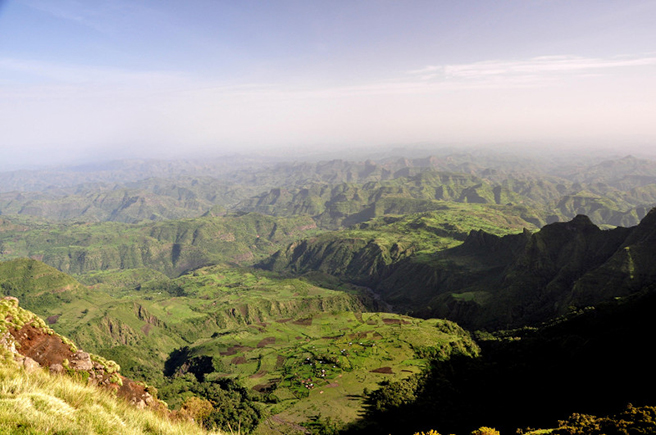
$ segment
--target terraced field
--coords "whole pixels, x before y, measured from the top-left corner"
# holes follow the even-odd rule
[[[420,371],[425,365],[424,354],[438,354],[446,358],[455,350],[474,354],[476,350],[466,333],[453,323],[439,319],[424,320],[388,313],[369,313],[335,312],[317,314],[258,323],[224,332],[211,339],[198,342],[191,351],[191,355],[210,356],[221,361],[221,370],[208,375],[206,379],[229,376],[240,378],[245,386],[254,390],[274,395],[278,402],[271,411],[287,421],[302,422],[319,415],[345,421],[352,421],[362,409],[362,391],[376,389],[379,382],[399,380]]]

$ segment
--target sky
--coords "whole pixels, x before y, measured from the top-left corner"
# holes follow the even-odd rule
[[[161,157],[232,152],[256,153],[286,149],[313,150],[412,144],[544,144],[555,147],[603,144],[624,147],[656,147],[656,1],[558,0],[400,0],[0,0],[0,169],[70,161],[122,157]]]

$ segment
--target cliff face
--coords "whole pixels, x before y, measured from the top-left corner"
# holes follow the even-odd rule
[[[317,239],[298,242],[273,256],[264,266],[277,270],[289,270],[301,273],[316,269],[369,287],[401,311],[411,311],[418,315],[443,317],[473,328],[503,328],[540,322],[567,313],[571,310],[640,291],[656,282],[656,209],[652,209],[636,227],[600,230],[587,216],[580,215],[568,222],[549,224],[533,234],[528,232],[500,237],[479,230],[472,231],[461,246],[424,255],[380,245],[370,246],[359,240],[331,240]]]

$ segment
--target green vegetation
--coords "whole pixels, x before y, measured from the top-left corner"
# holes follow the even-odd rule
[[[208,433],[194,424],[181,421],[174,421],[164,415],[148,409],[138,409],[118,398],[110,391],[87,385],[67,376],[51,375],[40,369],[29,373],[15,363],[12,355],[3,349],[0,356],[0,432],[15,434],[49,434],[54,433],[79,434],[160,434],[183,435]]]
[[[40,260],[66,273],[78,274],[115,269],[140,269],[147,268],[172,276],[206,265],[227,261],[248,264],[274,252],[282,245],[290,242],[305,232],[316,228],[314,222],[309,217],[276,218],[254,214],[218,217],[207,217],[138,225],[131,225],[109,222],[92,224],[82,223],[75,224],[15,223],[13,219],[0,220],[0,251],[3,259],[30,257]]]
[[[656,432],[656,407],[650,406],[636,407],[629,405],[624,411],[609,417],[597,417],[592,415],[578,414],[574,414],[564,421],[560,421],[558,429],[550,432],[555,435],[613,435],[617,434],[636,435],[648,434]]]
[[[121,291],[112,290],[112,297],[100,287],[91,290],[80,287],[71,299],[42,309],[41,316],[57,319],[52,326],[74,338],[82,347],[118,361],[125,375],[144,380],[158,388],[161,397],[177,410],[193,395],[210,401],[212,409],[205,418],[208,425],[230,430],[228,425],[241,421],[243,430],[251,431],[266,414],[271,413],[293,424],[302,423],[317,415],[340,422],[352,421],[361,408],[362,388],[375,389],[381,379],[402,379],[420,371],[426,357],[440,355],[445,358],[455,351],[474,355],[478,350],[467,334],[454,324],[440,320],[424,321],[394,314],[362,313],[368,304],[375,303],[363,289],[320,274],[310,274],[306,277],[290,278],[264,271],[219,265],[200,269],[164,283],[161,277],[130,291],[131,280],[114,280],[130,284]],[[25,263],[35,269],[40,263],[33,260],[14,260],[6,266]],[[224,408],[235,408],[228,420]],[[330,286],[336,290],[320,287],[317,283]]]
[[[93,176],[86,170],[0,177],[5,185],[41,191],[0,192],[0,260],[0,291],[42,316],[37,320],[7,302],[0,334],[30,322],[49,335],[63,334],[61,352],[78,352],[74,344],[103,356],[90,356],[118,389],[130,384],[120,373],[149,383],[141,390],[160,393],[181,420],[193,419],[206,428],[261,435],[301,432],[319,434],[440,432],[478,435],[514,432],[517,427],[552,427],[524,433],[627,433],[651,433],[653,420],[651,368],[642,350],[653,334],[653,284],[656,279],[656,210],[656,165],[630,157],[579,167],[517,157],[463,154],[428,158],[353,162],[283,163],[271,168],[252,161],[233,166],[220,162],[170,164],[121,162]],[[129,421],[128,411],[105,404],[106,396],[72,402],[73,393],[21,386],[51,382],[44,373],[25,374],[8,359],[0,367],[0,430],[18,433],[122,433],[115,427]],[[181,429],[167,421],[136,420],[125,433],[201,433],[197,427]],[[68,353],[61,358],[62,373],[74,373],[75,362]],[[638,405],[612,417],[597,418],[589,414],[610,415],[630,402]],[[458,324],[436,318],[447,318],[476,332],[476,343]]]
[[[653,402],[654,379],[649,374],[653,363],[644,350],[644,345],[656,331],[650,314],[656,307],[656,295],[653,284],[641,293],[602,304],[553,321],[546,326],[477,334],[477,342],[481,349],[478,358],[454,357],[444,361],[433,360],[429,369],[405,382],[392,382],[366,395],[366,415],[344,433],[405,433],[433,428],[443,433],[467,433],[483,425],[493,426],[503,433],[515,433],[517,428],[535,427],[554,428],[557,422],[576,412],[583,412],[607,415],[615,413],[630,403],[645,407]],[[635,414],[633,433],[652,433],[654,425],[653,408],[619,414],[628,421]],[[582,419],[572,418],[562,425],[562,434],[619,433],[625,432],[586,432],[602,419],[588,418]],[[578,427],[568,433],[566,426]],[[610,423],[604,427],[618,427]]]
[[[417,373],[424,367],[426,355],[435,354],[446,360],[453,353],[475,355],[478,349],[463,330],[449,322],[435,319],[425,321],[392,314],[339,312],[318,314],[295,319],[288,318],[270,322],[264,322],[217,333],[215,337],[198,341],[194,346],[173,353],[167,364],[167,372],[174,377],[173,385],[179,383],[176,376],[182,376],[187,384],[190,378],[185,373],[194,374],[201,384],[228,377],[240,380],[244,386],[261,394],[270,405],[271,412],[286,421],[302,424],[314,416],[345,422],[355,419],[362,406],[360,395],[364,389],[375,389],[381,380],[400,380]],[[170,401],[170,387],[160,389],[161,396]]]

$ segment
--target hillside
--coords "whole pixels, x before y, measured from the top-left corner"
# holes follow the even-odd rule
[[[0,259],[27,257],[38,259],[66,273],[77,274],[116,269],[133,269],[148,268],[173,277],[186,271],[202,266],[227,261],[238,263],[250,263],[274,252],[281,246],[294,240],[305,232],[316,228],[315,223],[308,217],[275,218],[256,214],[239,214],[226,216],[209,216],[198,218],[132,225],[111,222],[95,223],[52,223],[11,218],[0,219]]]
[[[209,424],[226,429],[239,420],[244,431],[253,431],[268,412],[274,416],[258,431],[270,426],[287,428],[306,423],[318,415],[336,422],[352,422],[362,409],[362,389],[374,390],[382,379],[399,380],[420,372],[425,365],[427,355],[437,352],[444,360],[453,355],[476,355],[477,347],[465,331],[448,321],[415,319],[390,313],[365,312],[380,306],[368,290],[319,274],[293,278],[256,270],[220,265],[200,269],[174,279],[161,276],[134,289],[127,285],[121,289],[98,286],[89,289],[77,283],[64,291],[51,288],[46,280],[33,284],[23,295],[34,294],[33,303],[38,312],[54,329],[70,336],[84,347],[117,361],[125,373],[154,385],[172,408],[179,410],[192,395],[222,406],[237,406],[240,410],[224,418],[216,404]],[[5,270],[16,271],[0,284],[10,290],[14,275],[27,276],[29,271],[47,271],[53,275],[52,282],[65,279],[66,275],[34,260],[15,260],[1,264]],[[60,296],[44,304],[38,303],[41,297],[52,292]]]
[[[0,393],[0,430],[4,433],[17,433],[44,434],[49,433],[102,434],[106,433],[137,434],[155,433],[166,434],[196,434],[207,433],[194,424],[183,421],[187,418],[182,413],[177,423],[171,419],[165,405],[152,396],[145,384],[135,382],[120,375],[118,365],[101,357],[78,350],[74,344],[56,333],[34,314],[19,307],[15,297],[6,297],[0,301],[0,382],[2,386]]]
[[[262,263],[263,267],[280,271],[286,270],[301,273],[318,270],[371,288],[387,302],[399,310],[412,311],[421,316],[448,318],[471,328],[502,328],[539,322],[567,313],[572,307],[582,307],[638,291],[655,280],[653,235],[656,227],[656,208],[635,227],[601,230],[585,216],[579,216],[567,223],[553,223],[532,234],[528,231],[518,234],[501,236],[480,230],[472,230],[462,244],[455,241],[450,245],[433,242],[431,249],[406,250],[403,243],[381,248],[380,242],[373,246],[364,239],[354,238],[352,231],[337,232],[329,235],[294,243]]]
[[[651,372],[653,364],[650,352],[645,352],[644,345],[656,332],[651,316],[656,306],[656,289],[653,284],[643,292],[587,308],[540,327],[498,332],[494,334],[478,334],[477,341],[481,348],[480,356],[474,359],[458,358],[436,363],[426,372],[405,383],[391,383],[368,395],[366,412],[362,419],[343,433],[350,434],[404,434],[434,429],[442,433],[466,434],[483,425],[493,427],[504,433],[515,433],[519,427],[525,433],[534,433],[526,427],[555,429],[534,432],[538,434],[552,433],[561,435],[626,433],[631,434],[652,434],[656,428],[653,392],[656,384]],[[591,415],[618,415],[604,420]]]
[[[161,406],[154,396],[168,403],[171,414],[221,431],[257,434],[416,433],[431,430],[464,435],[481,426],[493,426],[505,433],[528,427],[554,428],[535,433],[571,434],[597,417],[576,417],[577,413],[604,415],[650,414],[652,384],[644,345],[654,331],[649,321],[656,273],[656,164],[635,157],[590,159],[471,153],[406,158],[395,156],[360,161],[268,162],[247,159],[222,162],[121,162],[99,168],[62,168],[54,172],[0,174],[0,180],[22,189],[0,194],[0,289],[10,314],[4,324],[21,321],[4,340],[24,340],[13,347],[23,368],[2,363],[3,395],[13,376],[23,382],[47,382],[40,374],[22,375],[30,361],[122,391],[139,392],[138,406]],[[64,392],[58,400],[39,390],[45,399],[18,399],[27,416],[61,401],[76,409]],[[86,433],[93,424],[78,416],[66,421],[64,432]],[[38,360],[42,342],[60,349],[52,360]],[[23,422],[1,409],[13,396],[2,396],[0,410],[13,429]],[[14,298],[41,318],[17,311]],[[80,365],[103,373],[75,374]],[[38,327],[23,331],[24,318]]]
[[[120,161],[98,166],[63,168],[58,170],[0,173],[0,215],[37,217],[53,221],[100,222],[108,221],[129,223],[198,217],[207,214],[223,214],[227,210],[237,212],[255,212],[279,216],[311,215],[320,227],[331,229],[341,228],[382,215],[430,211],[440,206],[435,201],[522,205],[528,209],[524,217],[539,226],[552,222],[569,220],[579,214],[587,214],[597,225],[616,226],[635,226],[656,203],[656,169],[653,161],[628,156],[600,162],[576,156],[559,167],[551,159],[488,153],[465,153],[413,158],[396,157],[361,161],[333,160],[317,162],[287,162],[266,164],[255,159],[233,157],[222,160],[174,162],[152,161]]]

